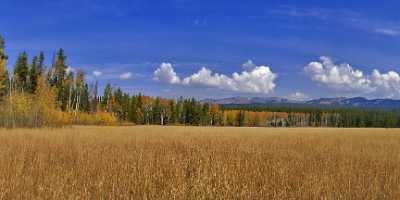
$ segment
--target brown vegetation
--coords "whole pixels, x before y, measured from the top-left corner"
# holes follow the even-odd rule
[[[79,127],[53,130],[49,129],[35,130],[17,129],[0,131],[0,199],[400,199],[400,132],[396,129],[277,129],[255,128],[211,128],[189,127],[149,127]]]

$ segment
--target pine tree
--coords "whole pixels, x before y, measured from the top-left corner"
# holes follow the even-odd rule
[[[80,110],[84,112],[89,112],[90,110],[89,92],[89,89],[88,84],[84,84],[84,85],[81,90],[80,99]]]
[[[168,111],[170,114],[168,121],[168,123],[172,124],[176,124],[178,118],[177,105],[175,100],[170,100],[168,103]]]
[[[16,89],[22,92],[27,91],[28,87],[28,78],[29,70],[28,61],[28,57],[26,52],[21,53],[18,58],[14,67],[14,81]]]
[[[107,84],[104,90],[102,101],[101,104],[102,102],[103,107],[106,112],[111,112],[112,110],[112,90],[113,90],[111,85],[109,84]]]
[[[98,102],[98,83],[96,80],[95,84],[90,86],[90,88],[89,92],[90,96],[88,97],[90,97],[89,102],[90,100],[90,112],[95,113],[93,112],[97,112]]]
[[[128,117],[129,117],[129,121],[134,123],[137,124],[138,124],[138,111],[139,113],[138,106],[138,100],[137,96],[132,96],[130,101],[130,105]]]
[[[63,85],[64,80],[65,78],[67,66],[66,63],[66,57],[63,49],[60,49],[57,54],[57,56],[53,67],[54,69],[53,83],[56,88],[60,89]]]
[[[131,108],[130,107],[130,99],[131,101],[129,94],[125,93],[123,96],[122,105],[122,112],[123,112],[122,116],[124,121],[127,121],[129,117],[129,113]]]
[[[4,47],[5,49],[5,43],[2,37],[0,35],[0,100],[5,96],[7,95],[9,87],[9,77],[6,65],[8,57],[5,55]]]
[[[45,70],[45,66],[44,64],[45,58],[44,53],[45,52],[41,51],[39,56],[38,65],[38,74],[41,75],[42,75]]]
[[[39,57],[35,56],[32,61],[32,63],[29,72],[29,91],[30,93],[34,93],[36,91],[38,76],[39,78],[40,72],[38,62],[38,58]]]
[[[114,99],[113,103],[112,104],[112,112],[116,113],[116,114],[121,121],[123,118],[123,110],[122,108],[123,94],[122,90],[119,88],[115,90],[113,95]]]
[[[245,114],[243,110],[240,110],[237,114],[237,118],[236,116],[237,122],[237,126],[240,126],[238,127],[244,126],[245,116]]]
[[[162,122],[161,117],[162,113],[161,111],[162,107],[161,109],[160,99],[161,98],[157,97],[154,102],[153,105],[152,111],[152,115],[153,123],[159,125],[163,125]]]

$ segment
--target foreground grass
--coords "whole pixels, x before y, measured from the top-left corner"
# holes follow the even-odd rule
[[[154,127],[75,127],[70,129],[52,130],[0,130],[0,199],[400,199],[400,130],[391,129],[288,129],[238,128]]]

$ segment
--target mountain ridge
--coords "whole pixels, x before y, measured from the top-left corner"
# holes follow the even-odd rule
[[[364,97],[353,97],[349,98],[345,97],[327,98],[322,98],[307,100],[293,100],[288,98],[278,97],[228,97],[230,98],[210,99],[212,98],[201,100],[201,102],[206,103],[218,104],[223,105],[233,105],[231,104],[240,105],[247,105],[251,104],[266,105],[283,105],[292,104],[301,105],[316,106],[347,107],[370,108],[395,109],[400,109],[400,100],[392,99],[368,99]]]

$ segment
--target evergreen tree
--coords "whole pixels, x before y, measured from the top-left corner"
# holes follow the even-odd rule
[[[245,114],[243,110],[240,110],[237,115],[237,126],[242,127],[240,126],[244,126]]]
[[[162,110],[160,102],[160,98],[158,97],[157,97],[154,102],[153,104],[152,113],[153,124],[162,125],[161,114],[162,116]]]
[[[90,112],[94,113],[97,112],[98,102],[99,102],[98,97],[98,82],[96,81],[94,85],[91,85],[90,90]]]
[[[56,88],[60,89],[63,85],[63,84],[65,77],[67,68],[66,61],[66,57],[63,49],[60,49],[57,54],[57,55],[53,68],[54,71],[52,83]]]
[[[130,95],[125,93],[123,96],[122,101],[122,117],[124,121],[128,121],[129,119],[129,112],[131,112],[130,109],[131,109],[130,104]]]
[[[104,108],[106,112],[112,112],[112,89],[113,91],[111,84],[107,84],[104,90],[102,101],[101,104],[102,102],[103,108]]]
[[[34,93],[36,91],[37,85],[37,81],[40,74],[40,71],[38,61],[38,57],[36,56],[34,57],[33,57],[31,66],[29,72],[29,91],[30,93]]]
[[[84,85],[81,90],[80,105],[80,111],[87,112],[91,111],[90,110],[89,89],[88,84],[84,84]]]
[[[177,123],[178,115],[177,109],[177,105],[175,101],[176,100],[170,100],[168,104],[168,111],[170,115],[168,121],[168,123],[172,124],[176,124]]]
[[[0,99],[7,95],[9,88],[9,77],[6,65],[7,65],[7,57],[5,54],[5,49],[4,51],[5,45],[5,43],[2,37],[0,35]]]
[[[138,104],[138,100],[137,96],[132,96],[130,101],[129,116],[129,121],[134,123],[137,124],[138,124],[138,111],[139,113]]]
[[[14,67],[14,82],[16,89],[22,92],[27,91],[28,87],[28,78],[29,70],[28,61],[28,57],[26,52],[21,53],[18,58]]]
[[[44,63],[45,59],[44,53],[45,52],[41,51],[39,56],[38,65],[38,74],[41,75],[43,75],[41,74],[45,71],[45,67]]]
[[[122,108],[123,94],[122,90],[119,88],[117,88],[114,92],[113,96],[114,100],[112,103],[112,112],[117,114],[118,119],[122,120],[123,118],[123,110]]]

